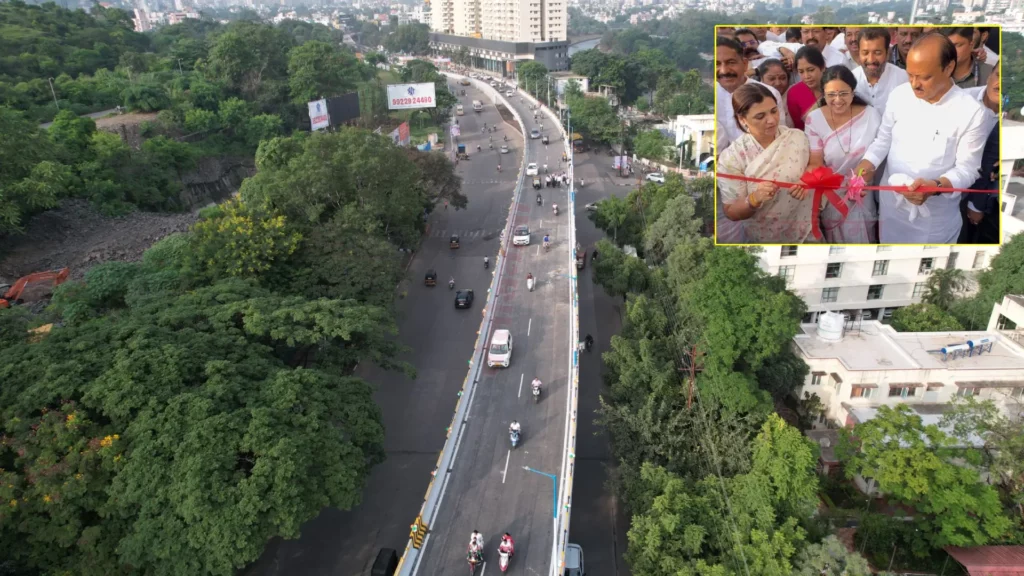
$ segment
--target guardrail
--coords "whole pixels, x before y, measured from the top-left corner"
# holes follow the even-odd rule
[[[452,471],[452,463],[458,451],[467,421],[466,416],[476,390],[480,372],[485,360],[486,346],[493,318],[492,313],[502,295],[497,290],[504,272],[506,243],[512,238],[511,230],[518,207],[517,197],[522,191],[527,160],[525,145],[524,152],[511,202],[491,283],[480,329],[469,364],[469,369],[460,392],[451,423],[447,429],[445,443],[440,453],[417,520],[427,527],[427,536],[422,540],[422,548],[414,547],[412,537],[408,540],[396,571],[399,576],[412,576],[418,569],[421,558],[421,549],[426,547],[430,539],[429,527],[433,522],[440,506]],[[490,96],[493,102],[501,101],[509,109],[516,121],[525,131],[525,125],[517,110],[508,104],[504,97],[485,84],[472,80],[477,86]],[[462,75],[446,73],[450,77],[461,79]],[[415,526],[422,525],[418,521]]]
[[[570,335],[571,353],[569,359],[565,432],[559,491],[561,513],[556,518],[551,567],[551,576],[560,576],[564,573],[565,549],[568,542],[571,514],[572,493],[574,474],[579,382],[579,355],[580,351],[578,285],[578,270],[576,266],[577,242],[575,216],[575,203],[576,197],[573,154],[571,136],[562,124],[559,114],[542,104],[524,91],[520,90],[520,94],[549,118],[563,136],[562,141],[568,161],[567,169],[569,182],[568,207],[569,238],[571,243],[569,295],[571,304],[570,313]]]

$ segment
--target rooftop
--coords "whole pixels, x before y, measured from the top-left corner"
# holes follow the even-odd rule
[[[828,341],[817,335],[817,324],[800,324],[801,332],[794,337],[794,343],[806,359],[836,359],[849,371],[900,370],[1015,370],[1024,371],[1024,350],[998,333],[983,331],[901,333],[877,321],[865,321],[858,324],[860,330],[847,330],[840,341]],[[970,340],[976,341],[987,337],[992,343],[992,349],[973,356],[966,355],[955,358],[951,355],[944,360],[940,349],[947,346],[963,344]]]
[[[981,546],[972,548],[946,547],[945,549],[954,559],[965,567],[971,576],[1024,576],[1024,546]]]

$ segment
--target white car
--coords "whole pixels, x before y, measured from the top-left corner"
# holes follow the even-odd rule
[[[509,367],[511,358],[513,345],[513,340],[509,330],[505,329],[496,329],[492,335],[490,346],[488,350],[487,363],[489,367]]]
[[[645,180],[652,182],[665,183],[665,177],[663,173],[655,172],[646,175]]]
[[[489,84],[491,87],[495,87],[497,86],[497,82],[493,80],[492,79],[489,83]]]
[[[506,154],[510,152],[508,145],[502,145],[500,148],[500,153],[505,154]]]
[[[539,139],[541,136],[540,130],[534,129],[530,131],[530,138],[533,139]]]
[[[537,163],[528,163],[526,170],[526,174],[529,176],[536,176],[539,172]]]
[[[505,95],[507,97],[513,97],[514,95],[514,91],[510,89],[508,90],[506,90]]]
[[[515,228],[513,235],[513,246],[529,246],[531,235],[528,226],[520,225]]]
[[[585,209],[588,211],[596,211],[598,208],[598,202],[592,202],[585,205]]]

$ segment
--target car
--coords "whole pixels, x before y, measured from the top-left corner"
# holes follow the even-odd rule
[[[464,86],[468,86],[470,85],[470,81],[468,79],[464,78],[460,80],[460,84]]]
[[[513,339],[509,330],[505,329],[496,329],[492,335],[490,345],[488,350],[487,363],[489,367],[508,367],[510,364],[513,346]]]
[[[497,82],[495,80],[491,80],[489,83],[489,84],[491,87],[495,87],[497,86]]]
[[[528,163],[526,170],[526,175],[531,176],[538,175],[539,171],[537,163]]]
[[[541,136],[540,130],[534,129],[530,131],[530,138],[533,139],[539,139]]]
[[[457,290],[455,297],[455,308],[458,309],[462,308],[467,309],[472,306],[474,299],[474,295],[473,290],[469,289],[464,290]]]
[[[654,172],[646,175],[645,180],[652,182],[665,183],[665,177],[663,173],[658,172]]]
[[[513,236],[513,246],[526,246],[530,244],[530,231],[528,226],[524,225],[520,225],[515,228]]]
[[[510,89],[508,90],[506,90],[505,95],[507,97],[513,97],[514,95],[514,91]]]
[[[598,208],[598,202],[592,202],[585,205],[585,209],[588,211],[596,211]]]
[[[500,153],[505,154],[509,153],[510,151],[509,147],[508,146],[503,144],[500,148]]]
[[[565,549],[564,556],[564,576],[585,576],[585,571],[583,550],[578,544],[568,543]]]

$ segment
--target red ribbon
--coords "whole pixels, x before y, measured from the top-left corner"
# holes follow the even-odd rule
[[[806,187],[814,191],[812,203],[812,232],[816,240],[822,240],[822,234],[820,228],[820,213],[821,199],[823,195],[840,213],[844,221],[848,214],[848,208],[845,203],[836,192],[843,185],[843,176],[833,172],[831,168],[821,166],[812,171],[804,173],[801,177],[801,183]]]
[[[841,213],[844,221],[848,214],[848,208],[845,202],[835,192],[843,187],[843,176],[835,173],[830,168],[823,166],[801,175],[800,184],[814,191],[812,211],[812,231],[816,239],[821,240],[822,236],[819,225],[820,209],[820,201],[823,195],[827,198],[832,205]],[[782,188],[790,189],[799,184],[786,182],[728,174],[717,172],[714,177],[753,183],[768,182]],[[950,192],[991,194],[997,192],[992,190],[982,190],[957,188],[927,187],[918,187],[915,192],[922,193]],[[865,186],[860,189],[865,191],[869,190],[888,191],[900,193],[911,192],[907,186]]]

